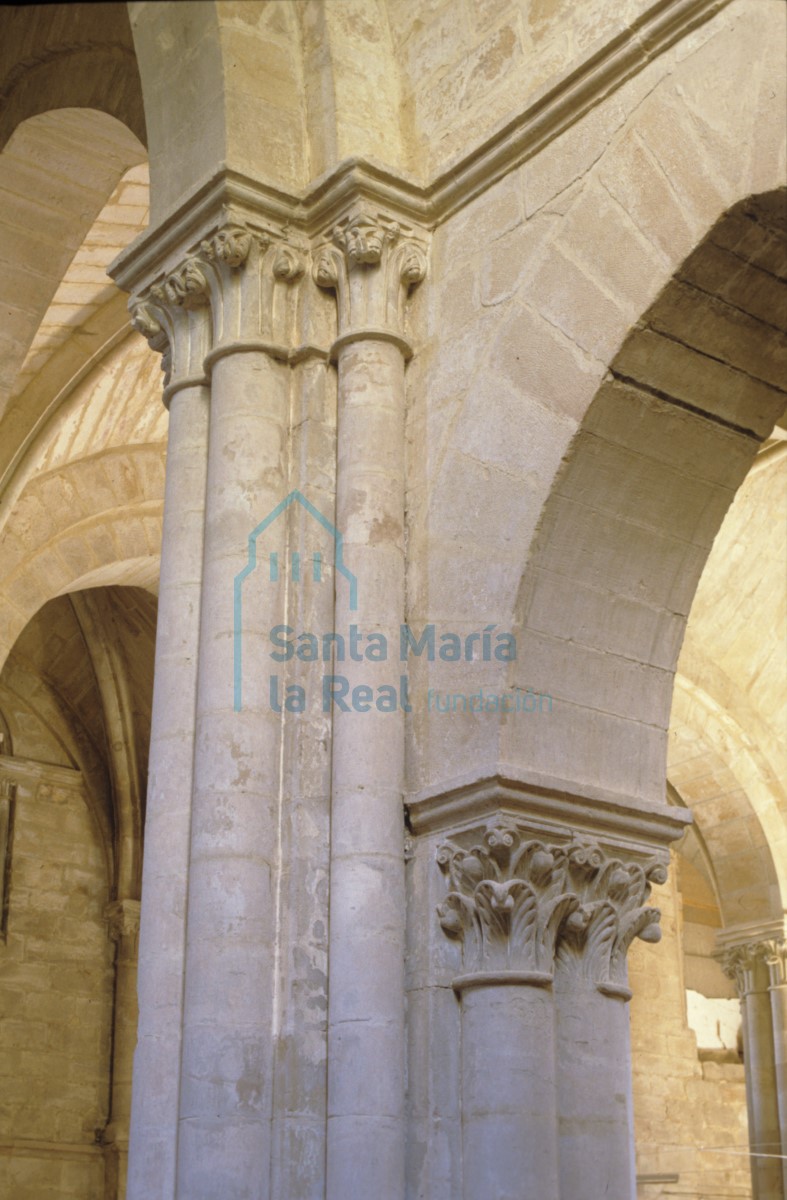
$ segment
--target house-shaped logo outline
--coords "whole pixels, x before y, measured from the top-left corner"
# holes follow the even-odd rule
[[[351,612],[357,611],[357,576],[344,564],[344,547],[342,534],[299,490],[294,489],[250,532],[248,539],[248,564],[234,577],[233,642],[234,664],[234,711],[240,711],[242,707],[242,587],[245,580],[257,567],[257,541],[267,528],[296,501],[330,534],[334,541],[334,568],[348,580],[350,592],[349,607]]]

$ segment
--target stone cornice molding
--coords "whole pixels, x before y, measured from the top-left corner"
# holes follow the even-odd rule
[[[356,341],[372,339],[394,342],[408,359],[413,353],[406,334],[406,303],[410,290],[425,278],[427,267],[427,235],[399,222],[391,214],[365,204],[355,204],[333,226],[314,253],[312,273],[317,286],[335,291],[338,317],[338,336],[329,353],[335,359],[343,346]]]
[[[750,944],[768,941],[772,939],[781,939],[787,936],[787,924],[783,916],[754,922],[749,922],[727,927],[717,934],[717,945],[721,952]]]
[[[622,795],[591,787],[578,788],[576,783],[539,774],[525,774],[517,768],[501,765],[493,774],[456,779],[409,796],[407,805],[411,829],[416,836],[452,831],[502,810],[512,817],[526,818],[529,827],[544,837],[559,836],[568,827],[613,847],[627,847],[646,856],[680,838],[693,818],[687,810],[667,805],[651,806]]]
[[[627,856],[609,855],[593,841],[568,834],[562,842],[547,842],[533,836],[529,826],[501,815],[483,826],[463,831],[439,846],[436,860],[448,880],[449,892],[436,911],[444,934],[462,943],[463,973],[454,980],[454,989],[505,984],[549,985],[555,968],[574,983],[582,981],[615,998],[630,999],[626,981],[626,957],[634,938],[658,942],[660,911],[646,905],[653,884],[666,882],[667,863],[655,855],[641,862]]]
[[[573,66],[556,82],[550,81],[532,98],[524,112],[493,135],[482,145],[441,172],[426,190],[435,223],[445,220],[511,171],[531,159],[595,107],[683,37],[718,13],[731,0],[661,0],[622,33],[596,50],[592,49],[580,63]]]
[[[171,270],[185,245],[199,244],[209,226],[225,224],[233,211],[240,220],[253,219],[263,212],[269,220],[294,228],[309,239],[337,221],[350,202],[361,200],[382,206],[402,220],[433,229],[511,171],[532,158],[671,46],[724,9],[732,0],[661,0],[616,38],[595,50],[531,98],[526,110],[470,152],[442,170],[431,182],[425,183],[373,160],[354,158],[346,160],[297,194],[248,178],[227,167],[203,180],[156,228],[142,233],[116,258],[109,271],[123,291],[141,292],[165,264]]]

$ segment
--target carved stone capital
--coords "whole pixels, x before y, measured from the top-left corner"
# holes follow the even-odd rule
[[[406,305],[410,290],[424,279],[427,269],[427,238],[425,233],[404,225],[389,215],[366,205],[357,205],[327,232],[314,254],[312,273],[317,286],[335,291],[337,300],[338,336],[332,352],[334,357],[343,344],[364,338],[378,338],[396,342],[408,358],[412,352],[407,334]]]
[[[770,987],[779,987],[787,985],[787,942],[780,939],[772,939],[763,943],[763,955],[769,974]]]
[[[209,345],[210,325],[208,303],[208,282],[198,258],[190,257],[179,268],[152,285],[142,297],[132,296],[129,303],[132,327],[146,337],[151,348],[162,354],[162,369],[165,375],[165,399],[178,387],[205,381],[203,361]]]
[[[660,910],[647,905],[653,883],[665,883],[667,878],[667,866],[663,860],[655,857],[644,861],[626,861],[621,857],[609,856],[593,842],[576,839],[565,848],[568,885],[578,898],[579,906],[566,922],[555,954],[562,976],[594,984],[604,993],[629,998],[627,983],[627,955],[632,942],[636,937],[654,944],[661,939]]]
[[[445,842],[438,850],[438,863],[448,878],[450,889],[437,911],[443,932],[462,942],[464,971],[473,972],[531,972],[549,975],[552,969],[556,939],[562,922],[579,907],[576,897],[564,892],[565,873],[562,853],[538,840],[527,839],[513,823],[500,821],[460,839]]]
[[[125,899],[109,903],[105,910],[105,917],[107,921],[109,934],[113,941],[120,942],[130,939],[135,941],[139,933],[140,921],[140,902],[132,899]]]
[[[155,280],[142,294],[131,298],[132,324],[164,358],[162,364],[166,374],[165,400],[179,387],[207,383],[206,372],[214,360],[236,349],[262,348],[281,358],[287,358],[294,322],[292,284],[303,274],[305,262],[303,249],[274,228],[256,227],[233,218],[218,226],[200,240],[175,269]]]
[[[212,316],[212,345],[209,357],[210,362],[236,349],[262,348],[281,358],[286,358],[293,340],[295,319],[292,285],[302,276],[305,265],[304,248],[283,231],[268,227],[256,227],[233,220],[201,241],[200,255],[208,286]]]
[[[734,945],[724,949],[717,955],[725,974],[734,981],[740,999],[751,993],[765,990],[766,986],[777,987],[787,984],[787,942],[778,936]]]
[[[548,983],[557,964],[564,976],[587,982],[608,994],[629,996],[626,984],[626,955],[635,936],[651,942],[659,940],[659,911],[646,905],[652,883],[666,881],[666,864],[660,859],[629,861],[608,854],[592,841],[576,839],[558,844],[529,836],[526,829],[509,819],[495,819],[486,826],[457,835],[438,848],[437,863],[448,878],[450,891],[436,911],[444,933],[462,943],[463,971],[483,975],[486,982],[516,974],[521,982]]]

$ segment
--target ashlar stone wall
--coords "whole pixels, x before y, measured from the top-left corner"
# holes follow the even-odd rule
[[[695,1034],[688,1026],[686,1015],[683,927],[683,902],[679,886],[679,856],[673,853],[673,866],[668,883],[654,889],[653,901],[661,910],[662,941],[657,947],[636,941],[629,955],[629,976],[634,995],[631,1004],[631,1022],[635,1125],[637,1148],[638,1200],[658,1200],[668,1197],[714,1196],[714,1200],[744,1200],[752,1196],[749,1166],[744,1065],[732,1055],[700,1055]]]
[[[0,759],[0,777],[16,788],[6,938],[0,940],[0,1196],[13,1200],[105,1200],[104,1157],[100,1140],[108,1115],[113,962],[114,949],[104,915],[108,897],[105,856],[88,810],[80,773],[68,768],[19,768],[12,759]]]

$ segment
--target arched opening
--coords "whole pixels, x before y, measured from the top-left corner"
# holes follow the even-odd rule
[[[2,286],[0,302],[4,311],[0,400],[4,408],[18,372],[56,290],[90,228],[126,171],[144,161],[145,151],[138,139],[116,118],[89,108],[63,108],[30,117],[16,128],[0,155],[0,225],[4,232],[2,251]]]
[[[70,1194],[115,1199],[125,1167],[131,1067],[136,1021],[134,981],[148,744],[150,724],[156,604],[150,593],[134,587],[107,587],[60,596],[44,604],[18,638],[0,674],[0,703],[8,747],[0,755],[0,778],[7,807],[13,806],[13,840],[4,839],[4,939],[0,946],[0,1062],[4,1115],[0,1157],[25,1194],[45,1194],[68,1177]]]
[[[501,735],[501,761],[527,763],[531,770],[658,803],[664,796],[666,741],[674,673],[690,606],[713,540],[736,491],[785,407],[784,370],[787,363],[784,191],[741,202],[717,223],[628,336],[589,408],[557,476],[532,547],[517,606],[521,643],[511,685],[550,693],[555,700],[549,739],[540,738],[532,726],[510,722]]]

